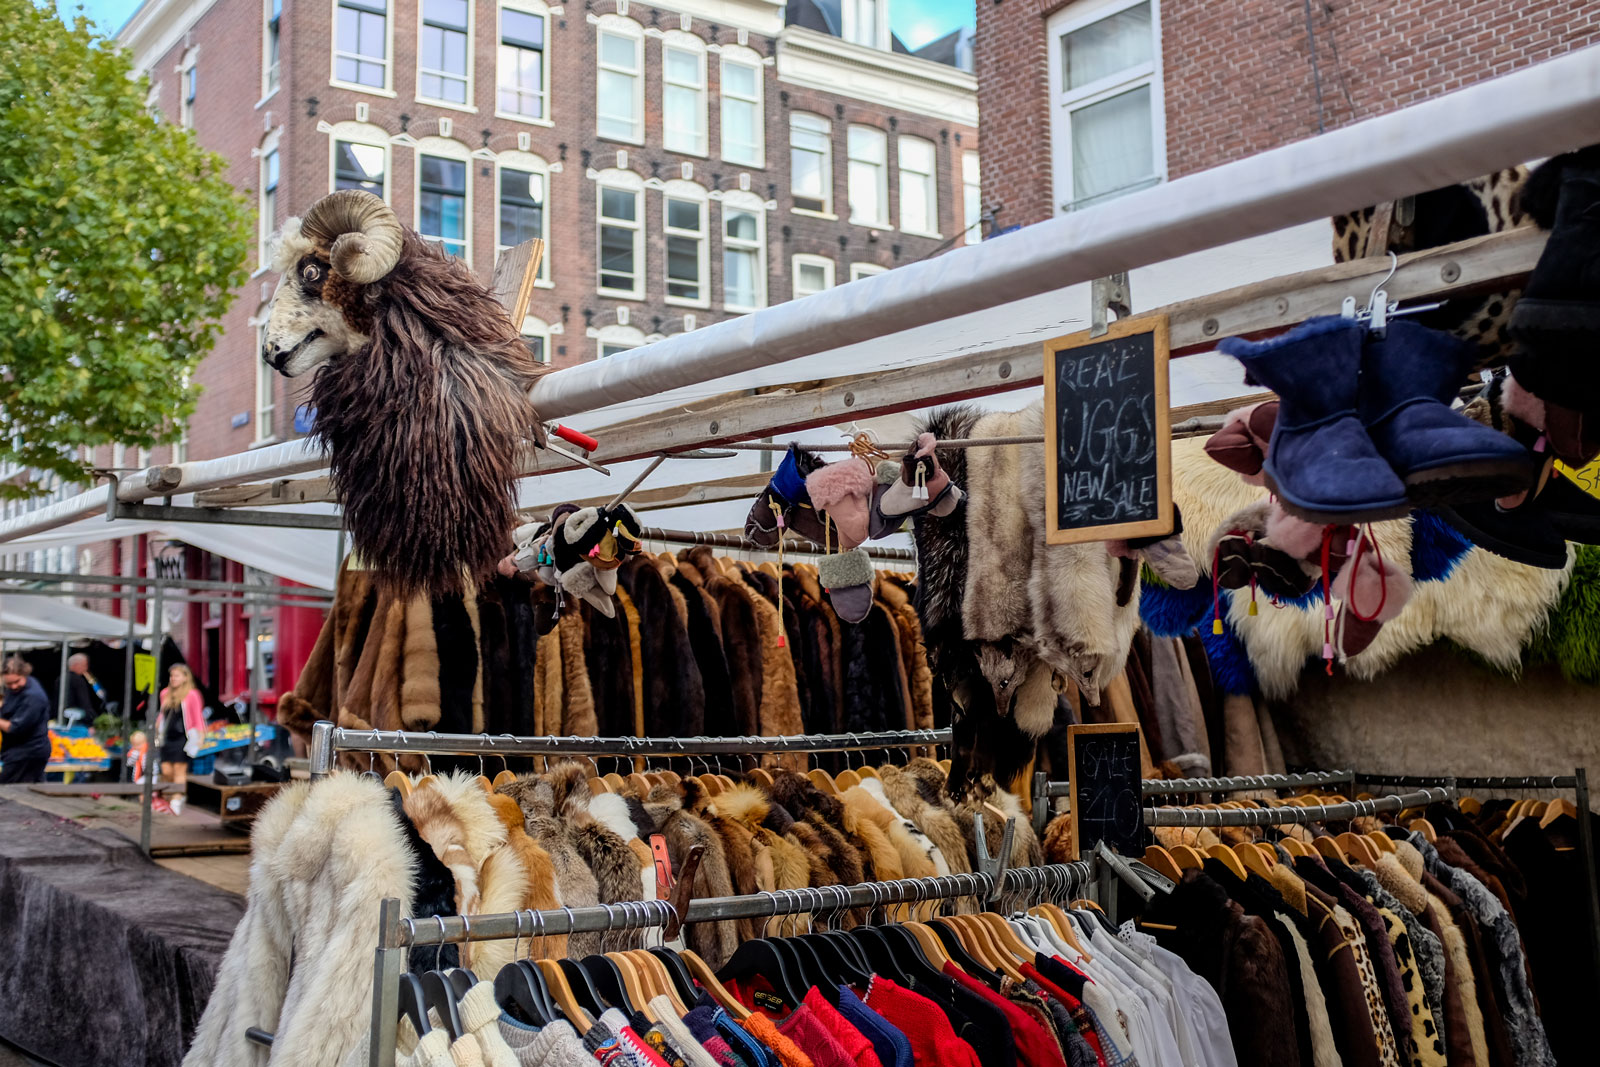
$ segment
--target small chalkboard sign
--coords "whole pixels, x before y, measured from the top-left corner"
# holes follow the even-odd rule
[[[1112,723],[1068,726],[1068,748],[1073,844],[1080,855],[1092,850],[1100,840],[1122,855],[1141,855],[1146,845],[1142,798],[1140,732],[1136,724]]]
[[[1173,529],[1168,392],[1168,320],[1163,314],[1114,321],[1098,339],[1085,332],[1051,340],[1044,344],[1046,508],[1047,542],[1059,544],[1167,535]]]

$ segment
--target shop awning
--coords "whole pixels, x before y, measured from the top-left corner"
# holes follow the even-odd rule
[[[62,640],[83,637],[117,638],[127,636],[127,621],[110,615],[83,608],[69,602],[67,598],[83,594],[64,592],[60,598],[34,595],[21,596],[0,594],[0,635],[8,645],[15,646],[35,642],[40,645],[57,643]],[[136,627],[137,634],[149,634],[149,625]]]

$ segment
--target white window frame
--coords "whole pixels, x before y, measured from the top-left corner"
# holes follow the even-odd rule
[[[886,131],[878,127],[862,124],[850,124],[847,129],[847,195],[850,223],[880,230],[889,230],[893,228],[890,216],[888,171],[889,166],[888,136]],[[876,168],[873,178],[877,199],[883,215],[877,218],[858,215],[856,197],[858,168]],[[857,134],[863,135],[881,148],[881,158],[875,161],[857,155],[855,144]]]
[[[422,95],[422,78],[425,73],[444,79],[462,80],[462,76],[446,72],[427,70],[422,66],[422,41],[425,27],[424,0],[416,0],[416,64],[415,75],[416,101],[434,106],[474,114],[478,110],[474,103],[476,87],[475,76],[475,35],[476,3],[472,0],[465,0],[467,16],[466,30],[466,71],[464,77],[466,99],[463,103]],[[450,32],[461,32],[452,27]]]
[[[707,50],[705,42],[694,34],[679,30],[671,30],[663,35],[661,55],[663,146],[667,151],[706,158],[709,153],[708,95],[708,75]],[[685,139],[680,131],[675,131],[666,125],[668,91],[692,94],[696,126]],[[693,56],[696,62],[697,84],[676,82],[669,79],[668,53],[673,51]]]
[[[869,19],[864,18],[860,9],[861,0],[841,0],[841,36],[845,41],[865,47],[887,50],[889,38],[888,0],[873,0],[873,16]]]
[[[764,65],[760,55],[752,49],[734,45],[723,45],[720,57],[720,85],[721,107],[720,152],[723,161],[737,165],[765,169]],[[742,158],[728,154],[727,119],[729,101],[753,106],[755,114],[756,144],[753,158]],[[748,68],[754,75],[755,97],[736,96],[729,93],[727,71],[730,66]]]
[[[506,169],[540,175],[544,182],[544,202],[541,217],[541,232],[538,236],[546,242],[535,283],[539,287],[546,288],[554,286],[551,280],[550,206],[551,196],[551,181],[549,164],[540,156],[516,150],[509,150],[497,154],[494,173],[495,223],[495,235],[497,255],[509,246],[500,243],[499,219],[501,202],[501,170]]]
[[[258,270],[263,270],[270,266],[270,239],[276,228],[278,190],[282,183],[282,172],[278,133],[274,132],[263,145],[258,164]],[[269,168],[275,163],[276,176],[269,178]],[[272,184],[269,190],[269,179]]]
[[[981,158],[978,151],[966,150],[962,154],[962,179],[963,243],[972,244],[982,242]]]
[[[896,139],[896,164],[900,197],[900,228],[902,232],[920,236],[938,238],[942,236],[939,230],[939,198],[938,194],[939,156],[937,144],[930,139],[903,135]],[[927,229],[916,228],[908,224],[905,207],[908,180],[923,180],[926,185],[931,227]],[[926,145],[929,153],[929,169],[926,174],[908,169],[905,164],[905,151],[907,145]]]
[[[695,182],[675,179],[666,183],[662,190],[661,203],[662,232],[667,237],[691,238],[697,241],[698,298],[671,296],[670,287],[673,280],[670,276],[671,262],[663,243],[663,284],[664,302],[669,305],[699,308],[709,308],[711,304],[709,201],[707,191]],[[695,231],[674,228],[669,223],[668,203],[671,199],[696,203],[699,213],[699,229]]]
[[[431,243],[442,244],[443,239],[422,234],[420,227],[421,195],[421,164],[423,155],[449,159],[464,163],[464,235],[461,242],[464,246],[460,258],[470,269],[473,264],[473,233],[475,217],[473,213],[473,190],[476,164],[467,145],[452,139],[437,137],[425,137],[416,142],[413,164],[413,229]]]
[[[644,96],[645,65],[644,60],[644,30],[639,23],[619,15],[607,14],[600,16],[597,26],[595,55],[597,67],[595,119],[597,137],[614,142],[643,144],[645,131]],[[598,74],[601,70],[631,77],[633,89],[632,114],[632,131],[630,135],[607,133],[601,128],[600,81]],[[605,63],[600,37],[605,34],[630,39],[634,48],[634,67],[631,71]]]
[[[596,267],[595,284],[598,295],[629,300],[644,300],[647,273],[645,258],[644,226],[646,209],[643,178],[631,171],[609,169],[599,173],[595,181]],[[634,287],[628,290],[609,288],[600,283],[603,273],[601,227],[606,225],[633,230]],[[633,222],[602,217],[603,191],[608,189],[631,194],[636,202]]]
[[[852,262],[849,267],[849,281],[853,282],[864,278],[886,273],[888,268],[873,263],[857,262]]]
[[[182,434],[172,446],[172,463],[177,464],[187,463],[188,459],[189,441],[189,424],[186,420],[182,427]]]
[[[642,330],[630,325],[612,324],[601,328],[595,332],[596,340],[596,358],[610,358],[605,354],[608,347],[619,349],[610,355],[618,355],[648,343]]]
[[[262,102],[277,92],[281,83],[282,63],[281,34],[282,0],[263,0]],[[274,42],[278,44],[278,55],[275,62],[272,55]],[[273,7],[278,6],[278,16],[274,18]]]
[[[194,112],[198,91],[197,56],[191,52],[183,61],[179,74],[180,126],[187,129],[194,129],[195,119]]]
[[[802,128],[813,134],[820,133],[823,139],[824,149],[822,154],[823,192],[822,210],[791,205],[791,212],[834,220],[838,217],[833,212],[834,181],[832,158],[832,122],[823,116],[803,111],[794,111],[790,113],[789,138],[791,181],[791,200],[793,200],[792,178],[793,174],[794,133],[797,119],[801,121]]]
[[[549,324],[544,320],[536,316],[528,315],[524,319],[520,330],[520,334],[524,341],[531,339],[540,339],[543,359],[536,360],[542,365],[550,365],[553,361],[553,354],[551,348],[551,330]]]
[[[519,122],[548,127],[553,126],[551,83],[551,14],[547,5],[537,0],[501,0],[497,5],[497,18],[495,44],[496,58],[496,73],[494,114],[499,117]],[[500,70],[499,57],[503,39],[503,13],[508,8],[520,13],[532,15],[541,18],[544,24],[543,34],[544,44],[541,64],[542,82],[540,93],[543,114],[540,118],[503,110],[500,105]]]
[[[385,54],[382,63],[384,71],[384,84],[380,87],[340,80],[337,74],[340,53],[338,47],[338,12],[342,0],[331,0],[331,41],[329,50],[330,60],[330,85],[372,95],[393,98],[397,95],[393,89],[394,73],[394,31],[395,13],[393,0],[385,0]],[[360,62],[378,62],[365,57],[360,57]]]
[[[253,447],[264,445],[276,441],[274,426],[276,407],[276,386],[277,372],[262,360],[255,361],[256,373],[253,409]],[[258,328],[258,346],[264,342],[266,323],[262,323]]]
[[[1152,153],[1155,173],[1147,182],[1101,196],[1108,199],[1168,180],[1160,0],[1148,0],[1151,11],[1152,61],[1068,92],[1064,91],[1062,37],[1124,10],[1137,6],[1147,0],[1082,0],[1051,15],[1047,20],[1048,96],[1050,96],[1054,214],[1064,214],[1079,208],[1073,190],[1071,112],[1146,85],[1150,86]]]
[[[379,149],[384,153],[383,190],[381,195],[384,200],[391,203],[391,179],[393,167],[392,152],[388,136],[382,128],[371,124],[348,121],[334,124],[329,133],[327,189],[331,192],[336,190],[338,153],[337,142],[344,142]]]
[[[802,293],[799,286],[800,268],[804,266],[817,266],[823,268],[826,283],[822,288],[813,292],[821,292],[836,286],[836,265],[834,260],[825,256],[801,253],[792,255],[791,264],[791,289],[794,300],[813,294],[812,292]]]
[[[723,283],[723,297],[725,310],[732,312],[751,312],[767,306],[766,205],[756,194],[743,191],[731,191],[724,194],[721,203],[721,230],[724,254]],[[730,250],[756,252],[756,303],[749,305],[737,304],[728,300],[726,254]],[[754,241],[730,240],[727,235],[727,216],[731,211],[754,215],[757,225],[757,232]]]

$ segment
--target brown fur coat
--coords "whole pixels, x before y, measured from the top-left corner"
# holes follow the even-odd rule
[[[719,836],[705,821],[684,808],[683,798],[671,787],[663,785],[653,788],[643,800],[643,806],[666,841],[674,871],[679,871],[690,849],[698,844],[705,848],[692,888],[694,897],[701,898],[732,895],[733,885],[723,844]],[[732,920],[712,923],[698,923],[687,927],[686,939],[689,946],[714,969],[720,968],[732,955],[738,944],[737,926]]]

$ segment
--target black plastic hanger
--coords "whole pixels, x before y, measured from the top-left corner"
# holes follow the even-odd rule
[[[425,1035],[432,1029],[428,1017],[426,999],[420,979],[416,975],[407,973],[400,976],[398,1004],[400,1016],[410,1019],[414,1030],[418,1037]]]
[[[436,1013],[450,1035],[452,1041],[459,1039],[465,1031],[460,1015],[455,992],[444,974],[439,971],[430,971],[422,976],[421,983],[425,1006]]]
[[[755,939],[741,943],[730,960],[715,974],[720,981],[743,980],[759,975],[767,980],[788,1009],[793,1010],[803,1002],[804,990],[798,987],[798,979],[772,941],[765,939]]]
[[[532,959],[520,959],[516,964],[527,976],[537,1003],[546,1018],[553,1022],[565,1018],[554,998],[544,974]]]
[[[870,981],[871,973],[860,966],[856,959],[843,945],[851,943],[837,941],[827,934],[808,934],[798,940],[812,949],[818,957],[830,981],[829,986],[821,988],[825,996],[831,991],[836,998],[838,984],[858,986]]]
[[[937,985],[939,979],[945,978],[938,964],[929,959],[920,943],[912,933],[903,926],[892,924],[882,928],[883,934],[902,969],[908,975]]]
[[[824,935],[827,939],[843,947],[846,953],[854,962],[859,971],[870,974],[872,969],[867,957],[860,944],[846,931],[837,930],[828,932]]]
[[[598,1018],[606,1009],[607,1005],[588,972],[573,960],[564,958],[556,962],[566,977],[580,1006],[593,1017]]]
[[[477,983],[477,979],[471,970],[466,968],[457,967],[449,969],[446,973],[446,977],[455,993],[458,1002]]]
[[[685,1005],[692,1007],[700,996],[700,991],[682,960],[672,951],[663,947],[653,947],[647,951],[662,961],[680,997]]]
[[[827,999],[837,1007],[837,983],[815,946],[804,936],[780,939],[777,943],[795,962],[803,984],[809,989],[816,988]]]
[[[503,966],[494,981],[495,1001],[501,1008],[524,1022],[538,1026],[547,1025],[554,1020],[545,1013],[544,1007],[526,971],[514,962]]]
[[[971,976],[998,990],[1001,982],[1001,976],[977,961],[965,948],[955,930],[941,922],[935,921],[927,924],[944,945],[952,960]]]
[[[621,1008],[631,1018],[635,1012],[627,993],[623,975],[615,962],[603,955],[594,954],[584,958],[579,964],[593,981],[594,986],[611,1006]]]
[[[910,980],[899,960],[895,955],[883,930],[877,927],[863,926],[849,932],[851,936],[867,958],[871,971],[893,981],[900,986],[910,986]]]

